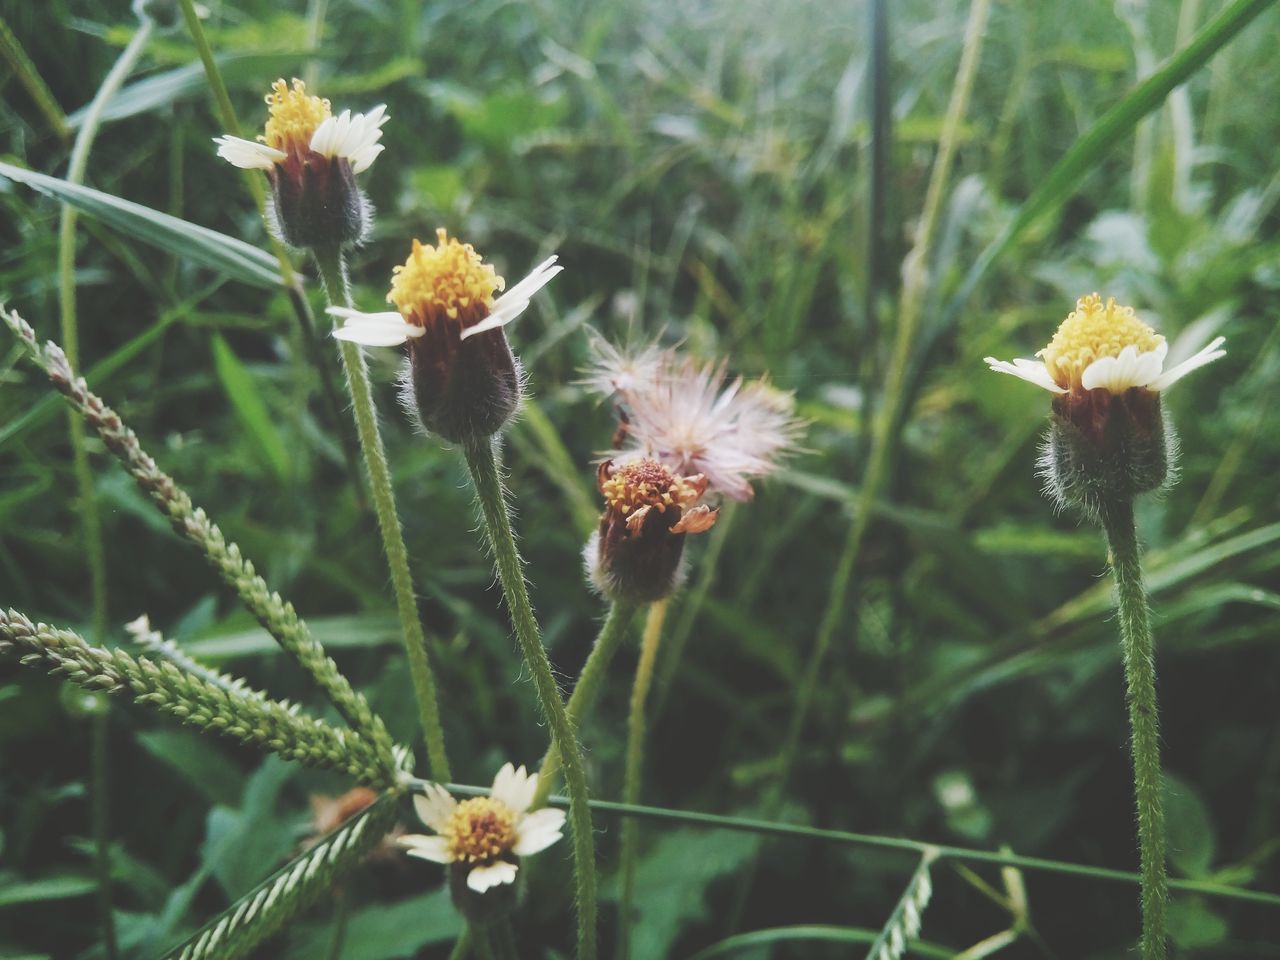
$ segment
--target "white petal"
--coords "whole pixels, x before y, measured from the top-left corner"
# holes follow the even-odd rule
[[[383,148],[376,144],[382,135],[381,127],[387,120],[385,105],[379,105],[367,114],[353,114],[347,109],[339,115],[327,117],[317,128],[310,143],[311,149],[328,157],[341,157],[350,160],[354,173],[359,173],[368,168]]]
[[[486,866],[481,866],[473,868],[468,876],[467,883],[468,887],[479,893],[483,893],[492,887],[513,882],[516,876],[517,868],[515,864],[500,860]]]
[[[406,322],[399,313],[387,312],[367,314],[345,308],[334,307],[327,310],[330,314],[346,318],[346,323],[341,327],[335,328],[332,334],[335,338],[370,346],[396,346],[404,343],[409,339],[425,334],[425,328]]]
[[[499,771],[495,778],[491,794],[493,798],[502,802],[517,816],[525,812],[531,803],[537,786],[537,774],[530,776],[523,765],[517,769],[510,763],[506,763]]]
[[[496,300],[495,306],[501,304],[504,299],[521,300],[527,300],[564,269],[556,264],[558,255],[553,255],[542,262],[528,275],[518,283],[512,287]]]
[[[464,329],[460,335],[461,340],[504,326],[518,317],[529,305],[529,300],[519,301],[504,300],[501,306],[495,303],[495,309],[482,321]]]
[[[230,136],[225,136],[213,139],[218,145],[218,155],[239,168],[269,170],[276,164],[287,158],[286,153],[259,142]]]
[[[423,835],[405,835],[400,837],[396,841],[409,855],[434,862],[445,864],[452,862],[452,857],[449,852],[447,842],[444,837]]]
[[[1194,370],[1224,356],[1226,351],[1219,348],[1226,342],[1224,337],[1217,337],[1202,349],[1191,357],[1162,374],[1149,385],[1150,389],[1157,390],[1164,390],[1183,377]]]
[[[1022,359],[1017,359],[1012,362],[998,360],[992,357],[985,357],[985,361],[991,370],[1013,375],[1042,388],[1055,393],[1064,393],[1069,392],[1058,385],[1049,374],[1045,365],[1041,362]]]
[[[1081,384],[1086,390],[1105,389],[1113,393],[1119,393],[1134,387],[1146,387],[1159,375],[1167,349],[1167,342],[1161,338],[1156,348],[1140,354],[1136,345],[1125,346],[1116,357],[1102,357],[1089,364],[1081,375]]]
[[[413,797],[416,812],[424,824],[439,833],[445,832],[450,817],[456,808],[457,804],[453,797],[437,783],[427,783],[422,794],[417,794]]]
[[[513,852],[520,856],[528,856],[547,848],[562,837],[566,816],[563,810],[551,808],[543,808],[527,815],[519,824],[517,840],[513,847]]]
[[[368,169],[379,154],[385,149],[384,145],[374,144],[355,151],[349,158],[353,173],[358,174]]]

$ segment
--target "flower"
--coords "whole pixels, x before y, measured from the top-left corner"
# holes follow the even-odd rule
[[[1100,517],[1108,505],[1160,487],[1167,482],[1177,443],[1160,407],[1161,392],[1194,370],[1225,355],[1220,336],[1189,358],[1166,371],[1167,342],[1129,308],[1095,294],[1081,298],[1036,360],[1018,359],[1008,362],[986,357],[990,369],[1016,376],[1053,393],[1051,423],[1039,466],[1048,492],[1060,505],[1073,505],[1092,517]]]
[[[346,112],[334,117],[328,100],[306,94],[304,82],[294,78],[291,90],[283,79],[277,79],[265,99],[270,111],[263,135],[254,141],[227,135],[215,139],[219,155],[237,167],[266,171],[272,187],[271,222],[285,242],[297,247],[340,246],[360,240],[368,230],[370,216],[369,205],[355,184],[354,176],[368,169],[384,148],[379,142],[387,118],[385,105],[379,105],[366,114]]]
[[[803,424],[794,416],[794,397],[763,380],[745,382],[740,376],[726,385],[726,363],[701,365],[670,350],[660,350],[653,346],[626,353],[600,340],[595,347],[595,361],[585,382],[597,393],[618,403],[622,419],[618,443],[627,445],[611,453],[621,463],[644,457],[658,460],[679,475],[699,474],[706,478],[709,489],[741,502],[752,499],[752,480],[770,474],[794,445]]]
[[[532,296],[563,269],[552,255],[502,296],[494,297],[506,284],[469,244],[462,243],[437,229],[437,246],[424,245],[415,238],[409,258],[394,270],[388,299],[398,310],[373,314],[331,306],[328,312],[346,321],[332,334],[340,339],[372,346],[408,345],[409,364],[405,382],[404,402],[426,428],[456,443],[493,434],[511,417],[519,403],[522,378],[502,328],[524,312]]]
[[[584,557],[590,581],[607,598],[634,603],[654,602],[671,594],[680,583],[684,535],[702,533],[712,528],[719,514],[706,504],[696,504],[706,491],[708,480],[701,475],[681,477],[657,460],[642,458],[616,467],[611,459],[600,465],[596,481],[606,503],[598,528],[586,546]]]
[[[565,817],[564,811],[550,808],[528,811],[536,792],[538,776],[507,762],[497,773],[489,796],[471,798],[458,802],[439,784],[427,784],[423,793],[414,797],[415,810],[424,823],[435,831],[434,835],[404,835],[397,840],[409,855],[448,865],[465,875],[465,887],[481,895],[494,887],[514,883],[518,867],[517,858],[531,855],[548,847],[561,838]]]
[[[1010,362],[988,357],[984,360],[993,371],[1011,374],[1059,395],[1100,389],[1116,395],[1132,388],[1162,391],[1192,371],[1225,355],[1221,347],[1226,338],[1217,337],[1194,355],[1168,370],[1163,370],[1168,348],[1166,339],[1137,317],[1132,307],[1117,305],[1113,297],[1104,304],[1097,292],[1078,300],[1076,310],[1070,313],[1047,346],[1036,354],[1042,361],[1016,359]]]

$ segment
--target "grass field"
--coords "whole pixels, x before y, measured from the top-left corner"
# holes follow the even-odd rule
[[[505,331],[529,378],[522,412],[503,432],[503,459],[532,602],[555,675],[572,691],[609,607],[586,583],[581,553],[602,509],[595,468],[618,423],[584,381],[594,332],[617,344],[661,343],[791,393],[804,427],[794,450],[745,502],[722,501],[714,529],[687,539],[688,580],[668,601],[646,706],[647,738],[630,798],[666,812],[634,820],[602,805],[593,812],[600,957],[1138,957],[1139,858],[1120,645],[1103,533],[1044,497],[1036,463],[1050,405],[1044,391],[987,370],[983,357],[1032,357],[1086,293],[1113,296],[1166,336],[1175,360],[1224,335],[1227,356],[1180,382],[1162,402],[1180,440],[1176,486],[1137,498],[1136,515],[1154,618],[1168,843],[1170,955],[1214,959],[1280,957],[1280,434],[1271,422],[1280,396],[1279,15],[1267,0],[1043,4],[819,2],[209,0],[197,40],[175,1],[145,28],[124,0],[0,1],[0,300],[68,353],[157,461],[287,599],[425,778],[429,767],[395,595],[317,266],[302,250],[283,253],[301,293],[292,295],[245,176],[217,156],[213,138],[231,132],[198,49],[206,42],[246,138],[261,132],[271,81],[298,76],[338,111],[388,105],[382,155],[358,180],[377,213],[368,239],[347,254],[357,307],[382,311],[392,267],[441,226],[479,250],[511,284],[553,253],[565,269]],[[0,633],[0,957],[155,958],[175,949],[332,827],[314,811],[361,777],[287,761],[26,666]],[[150,501],[94,430],[85,430],[7,328],[0,332],[0,607],[78,633],[95,645],[143,653],[124,628],[141,613],[188,656],[339,727],[344,715]],[[513,633],[460,447],[415,429],[397,403],[398,349],[365,350],[455,784],[487,787],[504,761],[536,768],[553,735]],[[581,955],[573,829],[522,866],[511,916],[466,934],[443,869],[386,847],[307,894],[251,956],[348,958]],[[632,693],[647,612],[640,611],[578,732],[592,798],[623,799]],[[395,795],[366,817],[422,832],[407,796]],[[752,831],[754,819],[860,836]],[[635,852],[632,912],[624,915],[623,849]],[[115,65],[120,88],[90,110]],[[903,914],[928,899],[918,937]],[[84,175],[68,176],[78,135]]]

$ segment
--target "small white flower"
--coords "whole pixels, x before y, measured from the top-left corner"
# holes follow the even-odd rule
[[[397,346],[440,326],[456,327],[459,341],[509,324],[528,309],[532,296],[563,270],[554,255],[541,262],[527,277],[495,299],[492,293],[503,288],[503,282],[489,266],[482,264],[470,246],[449,238],[441,228],[437,247],[425,246],[415,239],[412,253],[405,265],[397,268],[388,300],[400,308],[396,311],[368,313],[341,307],[330,307],[327,312],[346,321],[332,332],[336,338],[370,346]]]
[[[1096,293],[1078,300],[1077,307],[1062,324],[1049,345],[1037,354],[1042,360],[1015,359],[1011,362],[988,357],[984,360],[992,370],[1013,375],[1056,394],[1102,389],[1115,394],[1137,387],[1155,391],[1163,391],[1189,373],[1225,355],[1221,348],[1226,338],[1218,337],[1190,357],[1168,370],[1163,369],[1169,346],[1165,338],[1137,318],[1132,308],[1118,306],[1112,298],[1104,304]]]
[[[438,784],[428,784],[422,793],[414,797],[415,808],[421,820],[434,831],[434,835],[404,835],[397,840],[409,855],[444,864],[458,863],[470,866],[467,876],[467,886],[479,894],[495,886],[513,882],[518,871],[514,858],[529,856],[547,848],[562,837],[566,813],[560,809],[545,808],[529,812],[536,791],[538,776],[508,762],[497,773],[489,796],[472,798],[458,802]]]
[[[595,348],[596,359],[586,382],[603,397],[615,397],[623,412],[627,447],[610,453],[620,465],[644,457],[656,459],[680,475],[703,474],[712,490],[744,502],[752,497],[751,480],[770,474],[794,445],[802,425],[794,414],[794,397],[762,380],[748,382],[739,377],[726,384],[726,364],[700,365],[669,350],[646,349],[628,354],[600,341]]]
[[[238,167],[271,171],[291,160],[300,163],[307,153],[316,153],[330,160],[343,159],[349,162],[353,173],[360,173],[367,169],[384,148],[379,142],[387,117],[385,105],[379,105],[366,114],[347,111],[336,117],[331,115],[329,101],[306,94],[304,84],[295,78],[292,91],[281,78],[273,84],[272,93],[265,97],[271,111],[263,136],[255,141],[227,135],[215,139],[219,156]]]

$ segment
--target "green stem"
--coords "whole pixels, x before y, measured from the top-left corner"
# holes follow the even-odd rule
[[[597,702],[608,667],[625,637],[636,612],[636,606],[615,602],[610,606],[605,620],[566,706],[567,715],[575,728],[579,727]],[[543,805],[550,793],[561,765],[561,758],[558,744],[552,743],[540,764],[539,779],[532,806],[536,808]]]
[[[540,630],[529,599],[523,568],[510,524],[507,504],[496,456],[496,439],[483,438],[464,445],[464,452],[476,491],[506,603],[525,662],[532,676],[540,704],[551,729],[552,741],[560,750],[570,799],[569,818],[572,824],[578,911],[578,960],[593,960],[596,954],[596,891],[593,838],[585,772],[574,724],[570,719],[542,643]]]
[[[91,719],[92,756],[91,808],[93,838],[95,850],[95,869],[105,951],[110,959],[118,956],[118,945],[114,921],[111,872],[108,788],[109,784],[109,723],[110,709],[105,697],[93,694],[100,702]]]
[[[588,807],[601,814],[637,818],[658,822],[790,838],[833,844],[909,852],[918,856],[933,851],[938,859],[992,864],[1139,885],[1142,878],[1137,873],[1071,862],[1019,855],[1006,849],[995,851],[929,843],[908,838],[866,834],[757,819],[598,800],[591,800]],[[1247,889],[1212,881],[1174,879],[1167,884],[1172,889],[1280,907],[1280,893]],[[442,785],[451,793],[463,797],[489,795],[491,788],[451,783]],[[569,802],[566,797],[554,795],[547,799],[550,806],[565,807]],[[423,789],[428,781],[410,779],[404,782],[408,788]]]
[[[1132,499],[1124,498],[1104,503],[1101,520],[1109,542],[1122,644],[1130,724],[1142,878],[1142,936],[1141,953],[1143,960],[1163,960],[1166,956],[1165,916],[1168,896],[1165,857],[1165,838],[1153,638],[1142,573]]]
[[[77,509],[81,523],[92,598],[93,643],[105,644],[109,614],[106,562],[100,514],[97,507],[93,477],[85,444],[84,423],[74,410],[68,410],[68,431],[77,491]],[[114,960],[119,954],[113,915],[107,824],[107,797],[106,718],[95,716],[93,723],[93,822],[103,940],[108,960]],[[154,22],[145,17],[96,92],[73,144],[66,179],[70,184],[83,184],[92,145],[98,132],[107,103],[116,94],[142,54],[154,28]],[[79,349],[75,273],[77,211],[71,205],[62,206],[59,236],[59,282],[61,334],[67,359],[75,367],[79,362]]]
[[[646,733],[645,706],[652,680],[668,604],[665,599],[650,605],[643,635],[640,655],[636,670],[630,706],[623,803],[637,804],[640,794]],[[637,822],[629,817],[622,825],[620,863],[621,885],[619,912],[618,956],[624,960],[630,957],[631,916],[635,890]]]
[[[424,634],[414,593],[407,552],[398,516],[389,469],[378,426],[371,386],[363,354],[356,344],[340,340],[342,363],[351,397],[360,445],[363,452],[379,527],[390,572],[421,726],[426,740],[430,770],[435,780],[447,780],[450,775],[439,711],[435,680],[428,658]],[[340,249],[312,251],[330,303],[350,307],[352,303],[345,265]]]
[[[64,142],[69,132],[67,119],[41,75],[3,17],[0,17],[0,53],[45,117],[51,129]]]

